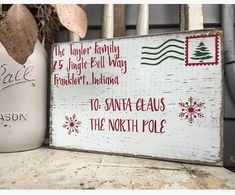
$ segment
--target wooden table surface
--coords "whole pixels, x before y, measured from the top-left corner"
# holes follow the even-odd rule
[[[222,167],[207,166],[187,164],[137,158],[80,152],[73,151],[57,150],[44,147],[38,149],[24,152],[12,153],[0,153],[0,189],[235,189],[235,173],[232,172]]]

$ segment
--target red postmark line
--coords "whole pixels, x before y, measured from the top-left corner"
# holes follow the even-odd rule
[[[210,65],[218,65],[219,63],[219,33],[215,33],[217,34],[202,35],[198,35],[186,36],[186,46],[185,53],[186,51],[185,56],[185,65],[188,66],[193,66]],[[196,39],[199,38],[215,38],[215,54],[214,52],[215,57],[215,61],[207,62],[198,62],[190,63],[189,61],[189,57],[188,53],[189,49],[189,39]]]

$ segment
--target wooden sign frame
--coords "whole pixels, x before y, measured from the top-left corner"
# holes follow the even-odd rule
[[[57,43],[52,46],[52,55],[51,64],[52,68],[51,81],[50,122],[50,147],[62,149],[85,151],[170,160],[175,161],[222,166],[223,162],[223,58],[222,31],[217,29],[202,30],[168,33],[109,39],[62,43]]]

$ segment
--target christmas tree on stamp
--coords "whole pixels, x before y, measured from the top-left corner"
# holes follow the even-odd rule
[[[211,58],[212,58],[211,54],[206,46],[203,42],[200,42],[193,54],[194,57],[190,57],[192,58],[190,59],[197,60],[200,62],[204,62],[202,61],[207,60]]]

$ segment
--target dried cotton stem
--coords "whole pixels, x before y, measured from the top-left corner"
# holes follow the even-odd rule
[[[68,40],[73,42],[78,41],[80,41],[80,37],[74,33],[70,31],[68,31]]]

